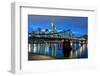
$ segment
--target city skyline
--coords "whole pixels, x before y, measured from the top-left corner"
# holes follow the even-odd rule
[[[58,33],[59,32],[65,30],[69,30],[69,29],[74,33],[76,34],[87,35],[88,31],[87,28],[88,30],[88,18],[86,17],[78,17],[64,16],[50,16],[44,15],[46,16],[42,15],[28,15],[28,32],[37,31],[38,28],[41,28],[43,30],[48,29],[50,32],[52,28],[51,25],[51,23],[54,23],[55,26]]]
[[[83,17],[61,16],[55,16],[39,15],[28,15],[28,60],[47,60],[51,59],[49,60],[56,59],[73,59],[88,58],[88,49],[87,45],[88,41],[88,17]]]

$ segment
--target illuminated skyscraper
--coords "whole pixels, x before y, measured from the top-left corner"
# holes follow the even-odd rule
[[[53,22],[51,22],[52,32],[54,33],[58,32],[56,30],[56,27]]]

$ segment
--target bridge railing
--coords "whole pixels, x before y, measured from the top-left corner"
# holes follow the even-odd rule
[[[66,34],[63,32],[59,32],[57,33],[30,33],[29,32],[28,37],[32,37],[35,38],[33,37],[42,38],[62,38],[75,39],[79,39],[84,40],[86,38],[81,37],[76,36],[78,35],[70,35]]]

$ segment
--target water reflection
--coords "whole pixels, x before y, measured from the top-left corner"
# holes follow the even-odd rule
[[[45,42],[40,43],[42,42],[38,43],[40,42],[37,43],[29,44],[28,48],[29,52],[36,54],[38,54],[50,56],[54,57],[58,59],[61,58],[61,59],[65,58],[63,54],[63,41],[43,41]],[[78,42],[70,41],[70,42],[72,49],[70,52],[70,54],[69,58],[87,58],[88,56],[87,47],[87,43],[83,41]]]

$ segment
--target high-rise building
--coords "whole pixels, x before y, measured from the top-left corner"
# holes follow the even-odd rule
[[[51,22],[52,32],[54,33],[58,32],[56,30],[56,27],[53,22]]]

